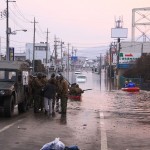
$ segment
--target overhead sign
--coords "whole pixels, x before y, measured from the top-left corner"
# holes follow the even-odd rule
[[[24,71],[22,72],[23,80],[23,85],[28,85],[28,78],[29,74],[28,71]]]

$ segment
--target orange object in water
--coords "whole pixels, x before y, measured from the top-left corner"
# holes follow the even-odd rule
[[[140,88],[138,87],[130,87],[126,88],[122,88],[122,91],[132,92],[136,92],[140,91]]]

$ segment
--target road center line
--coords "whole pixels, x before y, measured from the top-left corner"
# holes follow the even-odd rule
[[[6,126],[1,129],[0,128],[0,133],[6,130],[12,126],[16,124],[21,121],[23,120],[21,119],[19,120],[18,120],[15,122]]]
[[[105,125],[104,120],[104,116],[103,112],[99,112],[100,117],[100,121],[101,133],[101,150],[108,150],[107,143],[107,139]]]

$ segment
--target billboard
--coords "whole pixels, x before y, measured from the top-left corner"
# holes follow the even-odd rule
[[[112,28],[111,31],[111,38],[127,38],[128,30],[127,28]]]

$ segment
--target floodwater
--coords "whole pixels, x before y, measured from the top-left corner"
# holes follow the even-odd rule
[[[90,71],[84,71],[81,73],[87,76],[87,81],[83,83],[78,83],[80,87],[84,90],[88,89],[92,89],[93,90],[88,90],[84,92],[83,96],[86,101],[92,101],[94,108],[98,109],[109,110],[115,111],[115,110],[123,112],[127,111],[139,113],[141,112],[148,113],[150,112],[150,107],[149,98],[150,98],[146,91],[134,92],[127,92],[120,90],[113,90],[116,88],[112,86],[112,82],[110,86],[109,79],[106,77],[105,72],[103,69],[101,76],[98,74],[93,73]],[[70,74],[70,83],[74,83],[75,81],[75,76],[77,75],[71,75],[74,73]],[[87,102],[87,106],[88,108],[88,104]]]
[[[102,148],[103,138],[101,134],[101,150],[104,147],[110,150],[124,150],[122,149],[129,150],[150,150],[150,145],[149,141],[150,137],[150,92],[143,91],[137,92],[131,93],[133,92],[125,92],[121,90],[114,90],[115,88],[109,82],[105,74],[105,71],[103,70],[101,75],[93,73],[90,71],[84,71],[81,73],[87,76],[87,81],[84,83],[78,83],[80,87],[84,90],[85,89],[92,89],[83,93],[82,98],[82,102],[79,105],[80,112],[84,110],[84,117],[78,114],[78,119],[86,122],[90,128],[88,133],[89,133],[88,137],[92,134],[94,126],[98,128],[94,121],[92,117],[100,118],[97,122],[101,124],[101,119],[100,114],[104,114],[104,121],[105,123],[106,137],[103,141],[107,141],[103,147]],[[96,112],[94,113],[98,116],[92,116],[92,112]],[[77,107],[75,103],[71,105]],[[72,75],[71,79],[75,80]],[[98,149],[99,145],[98,147],[93,149],[94,150]],[[79,138],[82,134],[78,135]],[[101,127],[100,130],[104,130]],[[97,142],[94,145],[98,145]],[[97,137],[99,137],[96,132]],[[76,132],[78,132],[78,128],[77,130]]]

